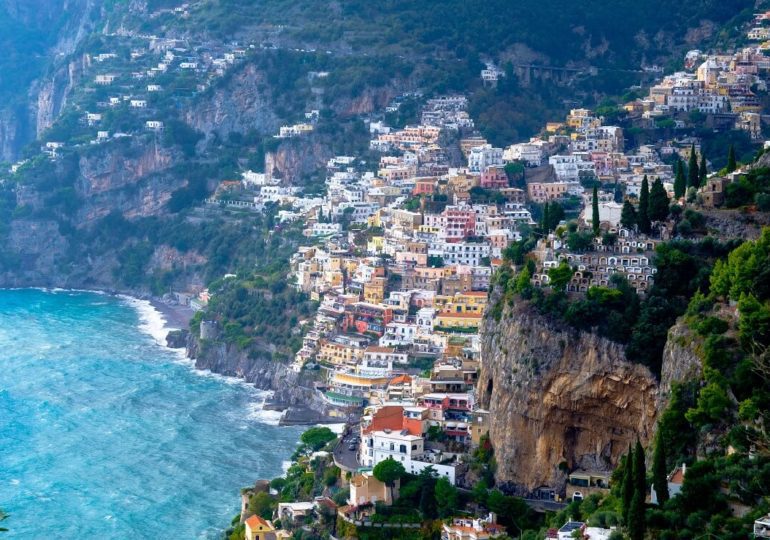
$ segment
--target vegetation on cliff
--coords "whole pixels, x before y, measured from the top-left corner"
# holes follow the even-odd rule
[[[612,275],[610,286],[592,286],[584,296],[570,296],[564,291],[575,270],[565,262],[549,271],[550,285],[548,289],[537,288],[531,285],[530,279],[535,270],[533,262],[525,256],[535,246],[533,237],[512,244],[503,252],[507,263],[522,265],[522,269],[516,274],[512,266],[504,266],[495,276],[495,284],[501,288],[503,294],[501,302],[514,303],[516,294],[531,301],[543,313],[562,320],[574,328],[585,331],[595,331],[601,336],[626,345],[627,355],[630,360],[646,365],[655,373],[660,374],[662,354],[668,331],[678,317],[685,313],[689,301],[697,291],[708,291],[708,276],[714,261],[727,255],[739,241],[722,242],[710,237],[696,241],[676,240],[660,244],[656,250],[654,261],[657,270],[653,287],[644,299],[640,300],[635,290],[631,288],[623,276]],[[502,313],[502,303],[491,309],[492,316],[499,318]]]

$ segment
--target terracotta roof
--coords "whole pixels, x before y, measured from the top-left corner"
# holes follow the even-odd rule
[[[389,381],[389,384],[393,385],[397,384],[401,384],[412,383],[412,378],[408,375],[405,374],[395,377]]]
[[[383,406],[373,416],[371,424],[364,430],[364,433],[368,433],[374,431],[380,431],[387,429],[398,431],[402,429],[403,425],[403,407],[399,406]]]
[[[253,515],[244,521],[251,529],[253,529],[260,526],[272,529],[272,526],[264,519],[257,515]]]
[[[370,347],[367,347],[365,352],[386,353],[392,353],[396,351],[392,348],[388,347],[372,346],[368,346]]]
[[[684,480],[684,472],[681,467],[677,467],[673,473],[668,481],[674,484],[683,484]]]

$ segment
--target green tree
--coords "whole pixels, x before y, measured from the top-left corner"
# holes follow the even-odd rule
[[[633,495],[628,513],[627,527],[632,540],[643,540],[645,531],[645,510],[646,488],[646,471],[644,450],[639,440],[637,440],[633,454],[633,470],[632,474],[633,482]]]
[[[550,226],[549,205],[547,201],[544,206],[543,211],[541,227],[543,234],[546,235],[550,232]]]
[[[639,440],[637,439],[634,452],[633,467],[634,486],[635,492],[641,492],[643,501],[646,494],[646,470],[644,450]]]
[[[447,478],[441,476],[436,483],[435,488],[435,499],[439,517],[444,518],[450,517],[456,513],[459,503],[458,490],[451,484]]]
[[[373,474],[376,479],[388,486],[391,495],[391,499],[393,499],[393,488],[395,487],[395,483],[403,477],[406,472],[402,464],[396,461],[392,458],[387,459],[382,461],[375,466],[373,470]]]
[[[708,173],[707,168],[707,164],[704,152],[701,149],[701,156],[699,170],[699,185],[705,185]]]
[[[521,294],[524,291],[530,288],[531,286],[530,282],[531,278],[531,274],[528,267],[524,266],[521,271],[516,278],[514,292]]]
[[[686,182],[684,170],[684,166],[681,159],[677,159],[676,168],[675,166],[676,174],[674,184],[674,196],[678,199],[684,196],[686,191]]]
[[[660,179],[656,179],[652,186],[649,197],[648,219],[654,221],[663,221],[668,217],[669,209],[669,199],[665,189]]]
[[[304,431],[300,437],[300,441],[312,451],[317,451],[324,447],[328,443],[336,438],[336,436],[332,430],[327,427],[314,427]]]
[[[760,354],[770,346],[770,306],[767,302],[761,303],[752,293],[742,293],[738,303],[738,309],[740,313],[739,326],[739,336],[741,343],[746,350],[756,354]]]
[[[637,214],[635,209],[632,203],[626,198],[623,205],[621,215],[621,225],[625,228],[630,229],[634,229],[637,223]]]
[[[621,496],[621,505],[623,518],[625,523],[628,523],[628,517],[634,493],[634,481],[633,470],[634,454],[630,445],[629,446],[628,453],[625,460],[625,467],[623,477]]]
[[[558,267],[552,268],[547,272],[550,280],[550,285],[554,291],[560,292],[564,290],[571,279],[574,273],[571,267],[566,261],[562,260]]]
[[[694,142],[691,147],[689,160],[688,167],[688,180],[687,187],[699,187],[700,185],[699,170],[697,157]]]
[[[644,494],[636,491],[632,499],[628,515],[627,526],[629,537],[633,540],[643,540],[646,531]]]
[[[425,519],[435,519],[438,515],[438,511],[436,503],[436,495],[435,491],[436,485],[436,480],[434,474],[436,470],[432,467],[427,467],[420,472],[419,477],[420,486],[421,486],[419,505],[421,513]]]
[[[559,203],[554,201],[548,205],[548,225],[549,231],[553,231],[565,217],[565,213],[563,207]]]
[[[737,164],[734,145],[729,145],[727,163],[726,169],[728,173],[733,173],[737,168]]]
[[[665,444],[659,431],[656,441],[655,450],[653,458],[652,475],[652,481],[656,494],[659,507],[663,506],[669,498],[668,484],[667,479],[667,460]]]
[[[594,236],[598,236],[600,231],[599,205],[598,200],[598,192],[597,187],[595,184],[593,188],[592,199],[592,227]]]
[[[639,200],[639,206],[637,214],[637,223],[641,232],[645,234],[649,234],[651,230],[651,226],[649,214],[649,202],[650,196],[648,180],[646,174],[642,181]]]
[[[249,510],[252,514],[256,514],[265,519],[271,519],[274,510],[276,506],[276,503],[272,497],[266,492],[260,492],[251,496],[249,500]]]

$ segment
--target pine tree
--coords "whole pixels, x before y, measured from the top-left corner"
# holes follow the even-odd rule
[[[630,445],[625,461],[625,467],[624,471],[621,495],[621,505],[624,522],[628,524],[628,517],[634,492],[633,465],[634,459],[634,455]]]
[[[686,191],[686,182],[684,170],[684,166],[681,160],[677,160],[677,163],[675,168],[676,174],[674,184],[674,196],[678,199],[684,196]]]
[[[636,211],[633,205],[630,201],[626,199],[623,205],[621,215],[621,225],[625,228],[632,229],[636,226],[637,222],[637,216]]]
[[[656,179],[652,186],[649,196],[648,215],[648,219],[652,221],[663,221],[667,218],[669,211],[669,199],[664,187],[660,179]]]
[[[701,151],[701,157],[699,171],[699,183],[701,186],[705,185],[708,173],[707,169],[707,165],[705,155]]]
[[[651,226],[649,214],[649,197],[650,197],[648,180],[646,175],[645,175],[642,182],[639,201],[639,206],[637,216],[637,222],[639,229],[642,233],[649,234],[651,230]]]
[[[734,146],[731,144],[728,151],[728,158],[727,165],[726,169],[728,173],[732,173],[737,169],[737,165]]]
[[[694,143],[691,147],[688,168],[688,182],[687,187],[696,187],[700,186],[699,171],[696,151]]]
[[[669,498],[667,475],[666,453],[665,446],[659,433],[656,440],[655,450],[653,458],[652,473],[652,482],[656,493],[658,505],[663,506]]]
[[[598,192],[597,187],[595,184],[593,188],[592,201],[592,227],[594,236],[598,236],[600,231],[599,205],[598,202]]]

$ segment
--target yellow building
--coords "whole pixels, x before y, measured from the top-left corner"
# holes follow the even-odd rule
[[[362,374],[348,373],[335,371],[330,378],[330,383],[333,387],[356,393],[356,395],[367,394],[372,390],[378,388],[384,388],[389,381],[389,377],[367,376]]]
[[[253,515],[245,520],[245,540],[273,540],[275,537],[275,529],[270,521],[268,521],[256,515]]]
[[[483,314],[487,304],[487,293],[482,291],[468,291],[466,292],[459,292],[455,294],[447,311],[452,311],[456,313],[472,313]]]
[[[464,329],[478,329],[481,323],[482,317],[482,313],[458,313],[443,311],[438,314],[435,320],[435,326],[443,328]]]
[[[371,472],[363,472],[352,477],[350,483],[350,493],[348,502],[352,506],[359,506],[365,504],[372,504],[380,501],[387,505],[391,505],[393,501],[390,488],[375,478]],[[393,489],[393,497],[398,498],[399,483],[398,479]]]
[[[364,284],[364,301],[368,303],[375,304],[383,302],[385,294],[387,279],[382,277],[373,277],[369,283]]]
[[[381,252],[383,248],[384,242],[384,236],[373,236],[367,243],[367,252]]]
[[[346,365],[344,364],[355,365],[363,356],[364,350],[352,346],[324,340],[320,343],[319,351],[317,356],[318,360],[324,362],[336,365]]]

